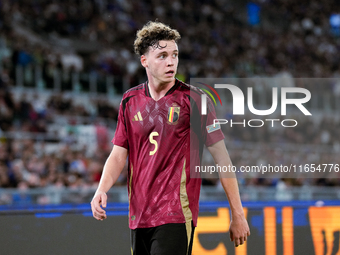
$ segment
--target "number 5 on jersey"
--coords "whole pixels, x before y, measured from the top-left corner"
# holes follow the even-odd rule
[[[150,157],[151,156],[155,154],[158,149],[158,144],[156,140],[154,140],[155,135],[156,136],[159,136],[159,133],[157,132],[153,132],[149,135],[149,139],[150,143],[155,145],[155,146],[154,150],[149,152]]]

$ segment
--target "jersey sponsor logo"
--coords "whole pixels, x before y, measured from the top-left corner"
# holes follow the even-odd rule
[[[180,107],[169,107],[168,112],[168,114],[167,119],[169,124],[176,124],[178,122],[179,118],[180,111]]]
[[[138,112],[132,119],[132,121],[143,121],[143,119],[139,110]]]
[[[211,133],[215,131],[220,129],[220,124],[216,123],[208,126],[206,126],[208,134],[209,133]]]

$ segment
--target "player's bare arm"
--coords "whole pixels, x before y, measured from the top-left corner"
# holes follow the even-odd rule
[[[243,244],[247,239],[250,234],[249,226],[244,216],[243,208],[241,202],[239,194],[239,190],[237,181],[236,177],[228,176],[230,178],[224,178],[220,176],[220,180],[229,201],[232,217],[229,230],[231,241],[233,241],[236,247]],[[208,147],[209,152],[210,152],[214,159],[215,163],[221,166],[227,166],[232,164],[227,150],[225,144],[223,140],[222,140]]]
[[[125,165],[128,153],[128,150],[122,147],[115,145],[112,150],[104,166],[103,173],[99,185],[95,194],[91,202],[91,207],[94,219],[101,220],[106,219],[106,213],[104,209],[102,209],[106,207],[107,197],[106,193],[114,184],[117,180]]]

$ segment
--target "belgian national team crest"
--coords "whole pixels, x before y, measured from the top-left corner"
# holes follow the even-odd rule
[[[179,120],[180,108],[181,107],[175,106],[176,107],[172,106],[174,107],[169,107],[167,118],[168,121],[166,121],[170,124],[177,124],[178,120]]]

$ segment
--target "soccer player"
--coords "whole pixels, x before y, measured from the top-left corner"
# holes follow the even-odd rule
[[[201,90],[175,79],[178,63],[178,56],[179,52],[177,43],[180,38],[179,32],[159,22],[148,22],[137,34],[134,44],[135,52],[140,55],[140,60],[147,73],[148,81],[129,90],[124,94],[120,106],[117,128],[112,142],[114,146],[105,164],[99,185],[91,203],[93,215],[98,221],[106,218],[105,208],[107,203],[107,192],[117,180],[128,158],[129,226],[131,230],[131,249],[133,255],[184,255],[191,254],[194,232],[197,222],[201,179],[190,174],[190,164],[199,166],[204,143],[212,155],[216,164],[228,167],[231,163],[220,127],[212,128],[213,120],[216,116],[214,108],[209,104],[207,115],[199,115]],[[240,199],[237,181],[235,178],[221,178],[221,182],[228,198],[232,215],[230,226],[230,237],[236,246],[243,244],[250,234],[249,227],[244,215]],[[190,118],[195,113],[199,118]]]

